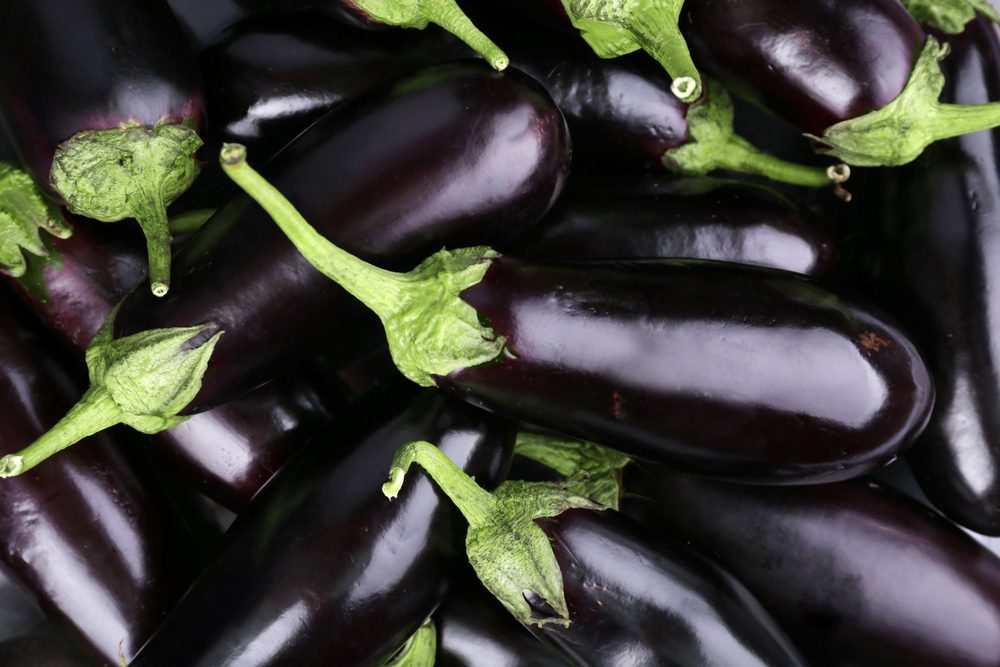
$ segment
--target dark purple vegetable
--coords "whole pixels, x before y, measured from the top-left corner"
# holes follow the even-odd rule
[[[203,667],[295,665],[381,665],[423,623],[444,597],[450,578],[460,570],[460,523],[445,500],[427,479],[417,479],[400,503],[388,503],[378,488],[398,443],[414,438],[435,437],[463,468],[487,484],[495,483],[508,462],[513,444],[513,428],[488,415],[429,391],[416,399],[403,413],[385,419],[387,412],[338,422],[312,440],[310,447],[274,479],[232,526],[212,563],[130,667]]]
[[[108,222],[135,217],[146,236],[154,294],[165,295],[170,283],[170,236],[164,208],[191,185],[199,170],[194,155],[201,144],[197,131],[200,123],[201,103],[196,64],[165,1],[81,0],[68,3],[57,0],[9,0],[0,11],[0,113],[19,152],[39,186],[77,213]]]
[[[0,667],[96,667],[94,662],[85,658],[78,650],[52,628],[40,628],[37,632],[0,641]]]
[[[666,185],[659,194],[627,195],[579,190],[567,193],[542,223],[521,239],[514,250],[517,255],[534,259],[620,259],[687,258],[715,260],[774,267],[821,278],[832,277],[836,264],[836,239],[832,230],[807,211],[767,189],[743,184],[726,184],[700,191],[700,182],[682,180]]]
[[[995,667],[1000,661],[1000,560],[938,515],[908,499],[868,481],[795,488],[746,487],[674,475],[658,469],[646,469],[625,487],[650,501],[626,501],[626,507],[654,521],[676,539],[686,541],[730,571],[752,591],[813,663],[834,667],[951,667]]]
[[[857,166],[894,166],[910,162],[934,141],[1000,125],[1000,107],[996,104],[965,106],[938,103],[944,80],[938,63],[949,51],[933,37],[926,37],[915,20],[897,0],[820,0],[804,3],[793,0],[704,0],[685,4],[681,25],[698,66],[816,138],[822,152]]]
[[[474,577],[468,576],[455,582],[444,603],[433,616],[438,632],[438,651],[435,667],[567,667],[568,663],[548,645],[534,638],[520,626]]]
[[[462,54],[465,50],[445,40],[430,38],[422,34],[376,33],[357,30],[314,11],[247,20],[237,25],[219,41],[203,52],[200,59],[205,82],[209,145],[219,146],[224,141],[243,143],[254,155],[271,156],[326,112],[382,82],[416,68]]]
[[[307,259],[373,310],[383,323],[396,366],[419,386],[440,386],[476,404],[515,419],[611,446],[625,453],[670,464],[680,470],[752,482],[803,483],[844,479],[864,474],[894,458],[924,427],[933,403],[933,384],[913,345],[894,326],[791,273],[696,260],[543,265],[502,257],[488,246],[437,252],[408,273],[387,272],[351,255],[318,234],[282,195],[247,164],[242,146],[224,148],[221,160],[228,174],[260,202]]]
[[[872,282],[914,335],[935,375],[939,401],[926,433],[909,454],[916,478],[935,505],[953,520],[982,533],[1000,536],[1000,356],[994,342],[1000,333],[994,312],[1000,305],[1000,276],[994,252],[1000,239],[1000,176],[995,169],[1000,151],[1000,130],[942,142],[906,171],[887,175],[885,225],[877,244],[882,259]],[[973,104],[1000,97],[1000,44],[992,25],[981,19],[970,24],[965,34],[952,38],[953,54],[946,63],[949,86],[944,99]]]
[[[450,461],[445,453],[428,442],[409,442],[397,452],[382,492],[392,500],[399,495],[412,463],[421,465],[463,513],[469,524],[466,545],[467,557],[483,583],[521,623],[559,649],[575,666],[592,667],[631,665],[724,666],[803,665],[797,653],[757,601],[737,581],[681,545],[671,543],[616,512],[604,509],[556,484],[507,481],[490,494]]]
[[[168,499],[148,477],[128,466],[110,438],[102,435],[88,446],[25,476],[0,485],[0,537],[2,566],[32,594],[43,611],[105,660],[116,663],[119,649],[129,658],[149,636],[189,584],[201,553]],[[50,352],[51,343],[26,322],[26,317],[5,295],[0,302],[0,366],[4,380],[0,385],[0,442],[7,454],[25,440],[35,438],[58,419],[79,392],[75,383]]]

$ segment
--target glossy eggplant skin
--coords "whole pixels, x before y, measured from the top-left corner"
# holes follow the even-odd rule
[[[926,37],[920,27],[898,0],[816,0],[804,3],[797,0],[701,0],[685,4],[679,24],[699,68],[806,132],[821,136],[830,125],[880,109],[897,97],[903,89]]]
[[[546,265],[504,257],[492,262],[482,281],[461,295],[507,339],[508,354],[496,362],[458,370],[436,380],[439,385],[477,404],[512,418],[595,442],[687,472],[748,482],[786,484],[828,482],[861,475],[893,459],[923,429],[933,404],[933,383],[915,348],[900,331],[863,308],[851,304],[792,273],[695,260]]]
[[[430,67],[382,87],[321,119],[263,168],[264,175],[289,198],[318,231],[349,252],[385,268],[408,269],[443,246],[503,245],[539,220],[562,189],[569,162],[568,134],[562,115],[542,88],[516,70],[497,74],[478,61]],[[125,300],[116,322],[117,336],[144,330],[212,322],[225,332],[216,347],[200,392],[185,411],[200,412],[240,395],[284,369],[365,331],[376,319],[352,297],[310,265],[259,207],[243,196],[224,208],[174,256],[175,277],[171,291],[165,299],[150,299],[139,289]]]
[[[566,667],[570,664],[545,643],[533,638],[499,603],[470,571],[464,580],[456,581],[444,603],[433,616],[438,633],[438,648],[435,667]]]
[[[272,155],[326,112],[380,83],[422,66],[460,56],[464,51],[435,32],[413,31],[377,33],[362,31],[315,12],[301,12],[240,22],[220,40],[201,53],[200,60],[205,83],[208,124],[207,140],[210,145],[232,142],[246,145],[250,155]]]
[[[620,665],[671,665],[679,667],[769,667],[805,665],[796,650],[764,609],[738,581],[679,543],[674,543],[618,513],[570,510],[553,519],[538,522],[551,540],[561,569],[572,623],[567,629],[553,624],[531,631],[550,642],[580,667],[612,667]]]
[[[626,500],[627,511],[643,515],[676,539],[686,541],[740,579],[790,635],[809,660],[832,667],[996,667],[1000,662],[1000,559],[938,515],[910,499],[865,480],[797,488],[749,487],[680,476],[659,469],[642,471],[626,483],[628,490],[652,502]]]
[[[423,392],[403,412],[387,412],[335,424],[321,434],[264,489],[228,531],[216,557],[130,667],[215,667],[337,664],[342,666],[381,665],[437,608],[462,560],[464,523],[450,502],[421,472],[392,503],[380,492],[396,449],[410,440],[434,440],[452,460],[487,486],[493,486],[509,462],[514,433],[511,426],[487,414],[451,400],[436,392]]]
[[[109,436],[101,435],[23,475],[0,484],[0,560],[4,569],[30,592],[45,613],[105,660],[116,663],[120,644],[125,656],[130,658],[153,631],[193,578],[200,552],[168,498],[139,470],[130,468]],[[9,296],[2,294],[0,304],[4,325],[0,330],[0,405],[3,415],[0,426],[3,453],[9,453],[55,424],[80,395],[80,388],[50,352],[52,343],[37,332]]]
[[[899,174],[887,173],[885,222],[878,246],[884,249],[874,282],[886,302],[909,327],[935,374],[939,402],[926,433],[910,453],[910,462],[920,485],[937,507],[952,519],[978,532],[1000,536],[1000,350],[997,346],[1000,272],[994,257],[1000,237],[1000,178],[995,166],[1000,152],[1000,132],[990,131],[948,140]],[[963,35],[949,36],[953,54],[942,63],[948,84],[942,98],[946,102],[979,103],[1000,97],[1000,42],[989,25],[977,20],[969,25]]]
[[[87,659],[65,639],[52,630],[48,632],[40,632],[13,638],[0,642],[0,667],[98,667],[95,663]]]
[[[200,121],[202,105],[196,63],[165,0],[134,2],[130,0],[8,0],[0,9],[0,112],[21,157],[41,187],[54,196],[49,177],[56,146],[82,131],[112,129],[132,121],[150,127],[162,122]]]
[[[600,193],[567,192],[550,214],[518,243],[515,252],[519,257],[544,260],[685,258],[723,261],[776,268],[808,275],[818,279],[832,277],[836,267],[836,237],[832,230],[810,213],[770,190],[749,185],[726,185],[696,194],[685,192],[683,181],[678,181],[672,193],[624,196]]]

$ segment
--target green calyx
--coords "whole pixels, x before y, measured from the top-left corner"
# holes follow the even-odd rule
[[[487,60],[494,69],[502,72],[509,64],[509,58],[503,51],[475,26],[454,0],[351,0],[352,3],[374,20],[383,24],[405,28],[423,29],[430,23],[435,24],[459,38],[477,53]]]
[[[739,173],[758,175],[775,181],[809,187],[840,186],[850,175],[840,165],[827,169],[790,163],[761,151],[733,132],[734,110],[728,94],[715,82],[707,80],[705,93],[699,101],[689,107],[686,117],[690,141],[667,151],[661,160],[668,169],[689,176],[704,176],[717,170],[726,170]]]
[[[163,123],[151,128],[130,124],[117,129],[81,132],[59,146],[55,154],[50,178],[53,186],[65,200],[70,211],[105,222],[134,218],[141,227],[146,238],[149,258],[151,289],[156,296],[164,296],[169,289],[171,240],[165,208],[190,187],[200,170],[194,155],[203,143],[196,132],[186,124]]]
[[[1000,17],[991,5],[988,0],[901,0],[910,13],[917,21],[951,34],[958,34],[964,31],[967,24],[975,19],[978,12],[993,22],[1000,23]]]
[[[928,145],[939,140],[1000,126],[1000,103],[973,105],[943,104],[939,100],[945,81],[938,62],[948,55],[948,46],[928,35],[924,48],[902,93],[885,107],[861,116],[838,123],[828,128],[821,137],[805,135],[818,143],[820,153],[837,157],[847,164],[859,166],[897,166],[909,163],[918,157]]]
[[[600,58],[613,58],[642,49],[662,65],[673,80],[671,91],[685,103],[698,99],[702,92],[702,80],[693,62],[686,42],[680,31],[678,23],[685,0],[562,0],[565,10],[573,25]]]
[[[506,339],[481,322],[477,311],[460,298],[461,293],[481,281],[492,262],[500,255],[486,246],[437,252],[410,272],[400,273],[384,270],[367,263],[338,248],[315,230],[283,195],[247,164],[245,147],[227,144],[220,155],[223,168],[232,179],[263,207],[305,258],[318,270],[341,286],[377,314],[384,326],[393,360],[405,376],[421,386],[435,386],[434,377],[495,360],[505,352]]]
[[[566,488],[569,492],[589,499],[607,508],[618,510],[622,489],[621,471],[632,460],[625,455],[594,443],[559,436],[547,435],[522,431],[518,433],[515,448],[515,455],[526,457],[553,469],[567,480]]]
[[[0,162],[0,272],[16,277],[24,276],[27,266],[23,251],[41,257],[47,256],[48,252],[39,233],[39,228],[58,238],[68,238],[72,233],[72,229],[52,206],[46,201],[29,175],[7,163]]]
[[[437,649],[437,633],[436,628],[432,620],[428,619],[414,634],[398,652],[395,656],[383,665],[383,667],[434,667]]]
[[[535,521],[539,519],[554,518],[571,508],[603,509],[600,505],[572,493],[560,484],[507,481],[502,484],[492,493],[487,492],[436,447],[427,442],[412,442],[403,446],[395,455],[383,493],[390,499],[397,497],[403,487],[408,470],[413,463],[419,464],[455,504],[469,523],[466,544],[468,560],[487,589],[521,622],[527,625],[570,624],[561,571],[548,537]],[[553,610],[554,615],[536,616],[525,596],[526,592],[534,594]]]
[[[69,413],[45,434],[25,449],[0,459],[0,477],[10,477],[26,472],[51,456],[85,438],[114,425],[124,423],[143,433],[153,434],[180,424],[188,418],[177,416],[197,395],[211,355],[222,334],[214,325],[152,330],[117,339],[111,338],[117,308],[108,317],[88,348],[86,354],[91,386]]]

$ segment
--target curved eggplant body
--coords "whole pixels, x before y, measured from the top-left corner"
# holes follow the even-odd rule
[[[460,467],[488,485],[495,484],[513,448],[513,429],[489,415],[450,401],[438,393],[426,392],[401,413],[388,419],[369,419],[376,427],[338,424],[316,437],[304,454],[283,469],[233,525],[208,568],[130,667],[214,667],[298,665],[380,665],[415,631],[442,601],[462,549],[463,524],[451,504],[422,473],[396,501],[387,501],[380,488],[399,444],[414,440],[433,439]]]
[[[668,665],[678,667],[754,667],[805,666],[792,645],[764,609],[738,581],[679,543],[675,544],[612,511],[569,510],[555,519],[538,521],[553,543],[553,548],[563,574],[567,602],[572,622],[568,629],[553,625],[531,630],[554,644],[580,667],[615,667],[621,665]]]
[[[5,569],[30,592],[47,615],[70,631],[106,661],[117,663],[119,647],[129,658],[150,635],[193,578],[198,550],[167,497],[159,494],[157,484],[130,468],[107,436],[98,435],[88,445],[74,449],[16,479],[5,480],[0,487],[0,558]],[[3,370],[0,386],[0,441],[6,454],[45,431],[61,417],[79,394],[79,388],[45,350],[52,344],[23,323],[23,314],[4,297],[0,304],[4,326],[0,328],[0,366]]]
[[[924,427],[933,403],[933,385],[924,364],[907,338],[890,324],[791,273],[694,260],[564,265],[533,264],[505,257],[493,262],[482,281],[462,294],[507,342],[508,355],[493,363],[467,368],[437,379],[439,384],[472,402],[510,417],[608,446],[688,472],[764,484],[828,482],[861,475],[893,459]]]
[[[884,107],[902,92],[924,40],[923,31],[898,0],[703,0],[685,3],[680,23],[697,66],[806,132],[819,135],[831,125]]]
[[[113,129],[131,121],[150,128],[162,122],[200,121],[201,102],[195,61],[169,8],[163,0],[137,2],[117,0],[7,0],[0,8],[0,112],[22,157],[40,186],[55,195],[48,180],[56,147],[81,131]]]
[[[978,532],[1000,536],[1000,318],[1000,265],[995,254],[1000,240],[1000,177],[996,166],[1000,151],[1000,130],[950,139],[899,174],[888,173],[893,185],[886,189],[889,209],[879,246],[882,263],[875,285],[883,291],[886,303],[909,326],[935,374],[939,401],[925,434],[911,451],[910,462],[921,486],[933,503],[952,519]],[[942,99],[971,105],[1000,97],[1000,45],[991,25],[977,19],[962,34],[949,39],[954,51],[943,64],[949,85]]]
[[[327,111],[384,81],[448,56],[461,54],[462,50],[441,39],[439,34],[413,31],[378,33],[357,30],[321,14],[303,12],[241,22],[223,38],[202,53],[201,60],[205,83],[209,143],[235,142],[247,146],[250,155],[271,156]]]
[[[517,244],[516,255],[537,259],[627,259],[682,258],[714,260],[776,268],[804,274],[817,278],[831,278],[836,266],[836,239],[831,229],[809,213],[762,188],[726,185],[698,195],[684,193],[645,196],[587,195],[583,193],[567,193],[546,219]]]
[[[567,667],[568,663],[546,644],[532,637],[488,592],[475,577],[471,576],[462,582],[456,581],[444,603],[435,613],[434,621],[438,631],[438,650],[435,667]]]
[[[772,614],[810,660],[831,667],[996,667],[1000,662],[1000,560],[948,522],[910,499],[865,481],[797,488],[769,488],[734,485],[648,470],[628,489],[653,500],[627,508],[657,521],[673,538],[688,542],[738,577]]]
[[[502,245],[539,220],[561,190],[570,158],[565,120],[542,88],[516,72],[494,73],[481,63],[459,63],[426,69],[384,87],[321,119],[270,163],[263,172],[320,232],[349,252],[387,268],[411,268],[420,259],[444,246]],[[137,290],[125,300],[115,326],[118,336],[144,330],[214,322],[225,332],[216,347],[200,392],[185,411],[197,413],[240,395],[284,369],[366,330],[375,320],[359,303],[308,263],[262,209],[241,197],[219,212],[175,257],[175,284],[165,299],[147,298],[146,290]]]

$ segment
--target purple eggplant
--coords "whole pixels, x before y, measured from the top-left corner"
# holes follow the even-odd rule
[[[1000,380],[1000,356],[994,342],[1000,333],[994,309],[1000,306],[1000,273],[996,273],[995,248],[1000,239],[1000,178],[995,167],[1000,150],[1000,130],[944,141],[908,169],[886,175],[884,224],[876,244],[880,258],[872,279],[887,306],[894,310],[912,332],[933,371],[940,400],[925,434],[911,451],[909,459],[919,483],[935,505],[956,522],[982,533],[1000,536]],[[981,19],[970,24],[965,34],[953,38],[953,56],[945,63],[949,85],[944,99],[973,104],[1000,97],[1000,42],[991,24]]]
[[[394,361],[404,375],[421,386],[437,386],[505,416],[603,444],[689,472],[752,482],[793,484],[832,481],[858,476],[885,464],[912,442],[926,424],[933,403],[934,385],[914,346],[900,331],[870,311],[847,302],[793,273],[696,260],[674,260],[564,264],[531,263],[503,256],[486,246],[437,252],[407,274],[380,269],[345,252],[317,233],[287,199],[248,165],[243,147],[227,146],[221,157],[228,174],[263,206],[308,260],[374,311],[383,322]]]
[[[513,252],[521,257],[551,260],[685,258],[714,260],[773,267],[821,278],[831,278],[836,266],[836,239],[832,230],[810,213],[770,190],[745,184],[725,183],[715,186],[694,180],[669,182],[656,194],[632,195],[577,190],[567,193],[544,221],[519,241]]]
[[[128,658],[147,639],[193,578],[201,552],[165,494],[143,473],[130,467],[109,437],[101,435],[89,446],[0,488],[0,504],[6,509],[0,516],[0,560],[4,569],[30,592],[43,611],[86,645],[95,655],[117,664],[119,650]],[[26,438],[33,438],[53,424],[78,392],[75,380],[64,370],[51,350],[52,343],[39,334],[7,295],[0,302],[4,327],[0,328],[0,363],[4,380],[0,385],[0,441],[8,453]]]
[[[190,186],[199,171],[195,153],[202,143],[198,135],[202,103],[195,60],[164,0],[137,3],[126,0],[82,0],[68,4],[57,0],[10,0],[0,11],[0,113],[13,141],[39,186],[74,212],[107,222],[135,217],[147,239],[152,291],[162,297],[170,283],[170,239],[165,207]]]
[[[325,113],[380,83],[414,69],[461,55],[464,50],[449,41],[418,35],[363,32],[314,12],[303,12],[260,19],[250,19],[239,24],[200,55],[205,84],[208,119],[207,142],[215,147],[226,141],[242,143],[258,155],[272,155]]]
[[[897,166],[914,160],[931,142],[1000,125],[1000,104],[962,105],[943,104],[938,101],[944,82],[939,63],[949,52],[935,37],[927,37],[898,0],[821,0],[804,4],[795,0],[703,0],[686,4],[680,24],[700,68],[799,127],[819,143],[820,151],[855,166]]]
[[[640,498],[632,500],[626,494],[626,508],[711,557],[741,580],[772,614],[810,660],[831,667],[996,667],[1000,662],[1000,559],[935,513],[908,499],[866,480],[798,488],[747,487],[685,477],[657,469],[643,469],[625,487]]]
[[[467,471],[491,486],[508,465],[513,443],[514,429],[492,416],[428,391],[394,416],[386,404],[371,414],[336,423],[316,437],[298,459],[284,468],[232,525],[211,563],[154,637],[145,645],[130,667],[215,667],[297,665],[381,665],[427,619],[445,596],[451,577],[460,569],[460,523],[450,506],[428,479],[415,479],[402,503],[388,504],[378,487],[399,443],[415,437],[441,437],[443,447]]]
[[[733,578],[679,544],[673,544],[614,511],[594,512],[601,507],[557,484],[506,481],[490,494],[447,458],[448,454],[426,442],[409,442],[397,452],[382,492],[391,500],[403,493],[407,473],[414,463],[422,467],[460,509],[469,523],[465,552],[482,582],[520,622],[581,667],[609,667],[626,664],[694,666],[717,665],[773,666],[805,664],[757,601]]]

